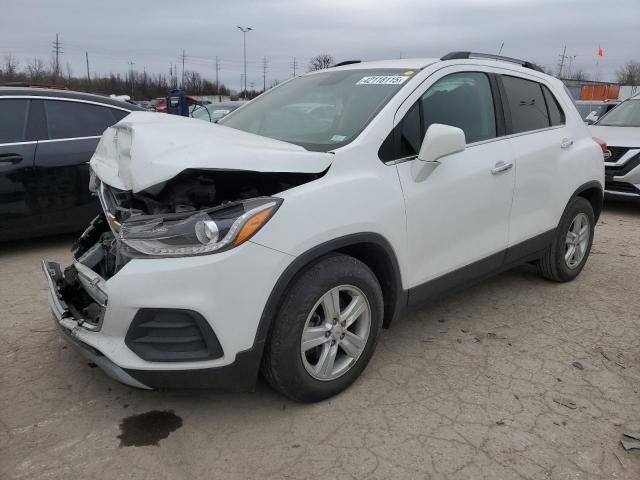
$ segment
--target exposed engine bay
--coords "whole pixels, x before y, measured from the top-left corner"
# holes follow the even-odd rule
[[[232,229],[232,225],[256,204],[265,203],[266,199],[274,203],[273,195],[314,180],[325,174],[260,172],[219,170],[187,170],[172,179],[137,193],[114,189],[94,178],[92,188],[99,196],[104,212],[96,217],[73,245],[72,252],[75,262],[57,275],[58,287],[78,317],[95,326],[99,325],[106,301],[106,293],[103,300],[100,291],[105,281],[114,275],[133,258],[147,257],[131,246],[123,233],[141,224],[144,229],[140,242],[148,241],[149,232],[164,231],[177,227],[179,235],[173,237],[165,233],[163,240],[170,244],[177,237],[183,242],[186,238],[199,246],[210,240],[217,242]],[[209,226],[209,230],[193,233],[198,224]],[[186,248],[177,244],[178,252]],[[196,250],[194,254],[210,252]]]
[[[154,215],[159,214],[193,212],[222,205],[240,200],[272,195],[311,181],[322,176],[324,174],[263,172],[218,170],[186,170],[167,182],[156,185],[138,193],[135,193],[108,188],[115,201],[116,219],[121,222],[135,215]]]

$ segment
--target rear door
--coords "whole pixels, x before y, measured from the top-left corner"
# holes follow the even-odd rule
[[[505,74],[500,76],[509,141],[515,160],[515,191],[510,223],[509,238],[510,246],[530,240],[540,235],[547,234],[556,227],[559,219],[557,215],[557,205],[567,200],[558,197],[558,193],[566,193],[566,187],[557,184],[563,181],[559,171],[562,159],[572,147],[572,136],[565,123],[565,115],[549,87],[535,77],[525,78]],[[546,244],[543,238],[541,243]]]
[[[91,195],[88,188],[90,172],[88,163],[104,130],[128,114],[130,112],[93,103],[75,100],[51,98],[44,100],[44,111],[46,123],[47,138],[38,142],[35,163],[39,191],[38,200],[41,214],[53,230],[62,231],[82,230],[99,211],[99,204],[96,197]]]
[[[29,136],[28,127],[30,100],[26,98],[10,98],[0,97],[0,240],[8,240],[24,236],[24,232],[29,229],[37,212],[37,208],[34,202],[34,158],[36,146],[36,142]]]

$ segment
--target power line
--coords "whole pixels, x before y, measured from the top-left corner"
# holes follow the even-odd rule
[[[558,76],[560,78],[562,78],[562,74],[565,61],[567,59],[566,52],[566,45],[564,45],[563,52],[559,55]]]
[[[266,91],[266,84],[267,66],[267,56],[263,57],[263,91]]]
[[[219,63],[218,56],[216,56],[215,59],[215,78],[216,90],[219,91]]]
[[[89,52],[85,51],[86,63],[87,76],[87,80],[90,84],[90,77],[89,60],[88,53]]]
[[[53,78],[54,76],[54,83],[55,83],[59,74],[59,54],[64,53],[62,50],[62,45],[60,41],[59,40],[59,35],[60,34],[56,33],[56,38],[54,42],[52,42],[53,46],[53,52],[55,55],[55,68]]]
[[[183,48],[182,55],[182,71],[181,88],[184,88],[185,68],[185,65],[186,55],[185,51]]]

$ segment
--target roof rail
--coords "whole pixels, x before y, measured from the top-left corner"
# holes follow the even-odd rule
[[[490,54],[465,51],[454,51],[456,52],[451,52],[443,56],[440,60],[469,59],[473,58],[490,59],[515,63],[527,68],[544,73],[544,70],[539,66],[531,62],[510,57]]]
[[[343,61],[333,65],[332,67],[338,67],[352,64],[361,63],[361,60],[346,60],[348,61]]]

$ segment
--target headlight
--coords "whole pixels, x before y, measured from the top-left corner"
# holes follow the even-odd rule
[[[282,202],[280,198],[266,197],[237,202],[224,206],[188,214],[173,214],[132,218],[122,223],[119,231],[120,239],[126,246],[144,255],[177,257],[207,254],[226,250],[242,244],[257,232],[271,217]]]

